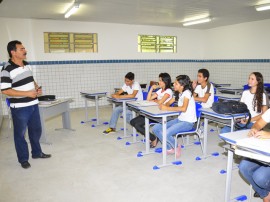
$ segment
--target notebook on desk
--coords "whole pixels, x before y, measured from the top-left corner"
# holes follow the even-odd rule
[[[246,138],[244,139],[238,140],[236,146],[242,149],[244,149],[254,151],[254,152],[269,156],[270,158],[270,139],[260,139],[252,137],[248,138]]]
[[[39,101],[39,105],[48,105],[55,104],[61,101],[59,100],[55,100],[51,101]]]
[[[252,151],[248,150],[250,149],[239,147],[238,146],[235,150],[235,154],[249,158],[254,159],[265,162],[270,163],[270,156],[264,155],[263,154]]]
[[[147,107],[145,106],[157,106],[158,104],[156,102],[144,100],[142,101],[135,102],[138,104],[143,107],[143,106]]]

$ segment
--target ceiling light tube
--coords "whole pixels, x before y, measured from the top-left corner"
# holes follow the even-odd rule
[[[269,10],[270,8],[270,4],[264,4],[256,6],[255,5],[255,9],[258,11],[262,11]]]
[[[209,22],[212,20],[210,17],[206,17],[208,18],[204,18],[196,20],[191,21],[187,21],[183,23],[183,26],[188,26],[198,24]]]
[[[65,18],[68,18],[73,14],[79,9],[80,4],[75,2],[72,6],[73,7],[70,7],[67,11],[65,15]]]

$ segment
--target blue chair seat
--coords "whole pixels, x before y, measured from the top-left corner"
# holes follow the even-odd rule
[[[202,145],[200,137],[198,130],[199,132],[200,121],[201,113],[200,108],[202,107],[201,104],[196,102],[196,113],[197,121],[195,127],[194,126],[191,130],[187,131],[180,132],[175,135],[175,149],[177,146],[177,140],[178,136],[189,135],[189,134],[193,134],[197,135],[200,142],[202,153],[203,151]],[[176,159],[176,152],[175,154],[175,161]]]

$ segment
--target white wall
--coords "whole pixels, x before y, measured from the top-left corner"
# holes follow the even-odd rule
[[[148,26],[131,25],[103,23],[64,21],[44,20],[18,19],[8,18],[0,18],[1,33],[0,42],[0,62],[6,61],[8,58],[6,51],[6,46],[9,41],[17,39],[23,42],[28,51],[28,61],[35,61],[58,60],[113,59],[255,59],[270,58],[270,20],[266,20],[227,26],[206,30],[198,30],[168,27]],[[98,33],[98,53],[56,53],[52,54],[44,53],[43,32],[94,32]],[[177,54],[167,53],[160,54],[152,53],[138,53],[137,50],[137,34],[177,35]]]
[[[262,20],[264,21],[259,21],[228,26],[221,27],[213,29],[206,30],[204,34],[205,34],[204,45],[204,59],[270,59],[270,20]]]
[[[0,40],[0,61],[6,61],[8,58],[8,54],[6,49],[7,45],[8,42],[12,40],[19,40],[23,42],[28,50],[32,50],[33,44],[32,29],[31,20],[23,19],[10,19],[0,18],[1,35]],[[29,58],[33,58],[34,54],[33,50],[28,52],[28,56]]]
[[[168,72],[174,81],[175,76],[182,74],[188,74],[192,79],[196,79],[196,73],[199,68],[205,68],[209,69],[211,75],[209,80],[219,83],[229,83],[239,87],[247,83],[248,74],[253,71],[260,71],[264,76],[265,82],[270,83],[270,63],[258,62],[240,61],[229,62],[225,61],[205,62],[196,61],[196,59],[254,59],[259,58],[266,59],[270,59],[270,46],[269,41],[270,31],[269,20],[236,25],[207,30],[198,30],[162,27],[157,27],[99,23],[77,22],[44,20],[14,19],[0,18],[1,33],[0,42],[0,63],[7,60],[6,44],[11,40],[17,39],[23,42],[28,51],[28,61],[37,61],[80,60],[133,59],[195,59],[195,61],[186,61],[146,62],[142,63],[138,62],[114,63],[62,64],[53,64],[33,65],[34,75],[37,81],[43,88],[45,94],[54,94],[58,97],[74,97],[73,108],[82,107],[84,103],[79,94],[80,90],[94,90],[99,89],[103,91],[111,92],[114,87],[120,87],[123,83],[123,77],[129,70],[135,73],[137,81],[144,83],[157,79],[159,72]],[[99,41],[99,53],[79,54],[74,53],[64,54],[44,54],[43,32],[97,32]],[[145,34],[176,35],[178,39],[178,50],[177,54],[169,54],[137,53],[137,34]],[[100,104],[107,104],[105,98]],[[3,101],[3,107],[6,115],[5,104]]]
[[[0,44],[0,56],[7,56],[6,49],[6,44],[11,40],[17,39],[22,41],[29,53],[27,57],[29,61],[64,60],[115,59],[202,59],[203,54],[202,49],[203,38],[200,30],[193,30],[178,28],[151,26],[125,25],[121,24],[101,23],[83,22],[65,21],[43,20],[17,19],[7,18],[0,18],[1,33]],[[98,33],[98,53],[49,53],[44,53],[44,45],[43,32],[75,32]],[[157,54],[155,53],[137,53],[137,38],[138,34],[172,35],[177,36],[178,50],[176,54],[168,53]],[[7,58],[1,57],[4,62]]]

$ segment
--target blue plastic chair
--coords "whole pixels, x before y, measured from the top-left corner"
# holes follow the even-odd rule
[[[143,100],[147,100],[148,92],[144,92],[143,90],[142,94],[143,92]]]
[[[247,90],[251,88],[246,84],[246,85],[243,86],[243,90]]]
[[[214,96],[214,102],[218,102],[219,98],[218,96]]]
[[[203,154],[203,149],[201,139],[200,140],[199,128],[200,124],[201,112],[199,109],[202,107],[201,104],[196,102],[196,115],[197,119],[196,126],[191,129],[191,130],[178,133],[175,136],[175,149],[177,146],[177,140],[178,136],[182,136],[183,137],[185,135],[194,134],[198,136],[198,140],[199,140],[202,152]],[[175,153],[175,161],[176,159],[176,151]],[[183,143],[184,145],[184,140]]]
[[[217,94],[217,88],[214,87],[214,94]]]

